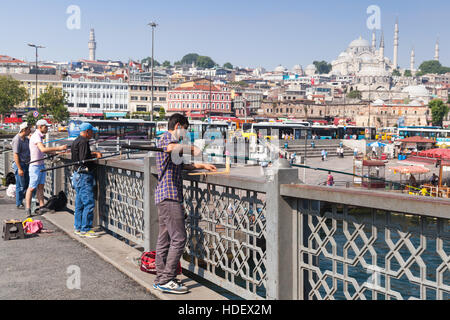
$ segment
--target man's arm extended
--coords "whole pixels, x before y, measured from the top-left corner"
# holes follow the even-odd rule
[[[38,144],[37,142],[37,146],[41,152],[46,153],[48,153],[58,151],[62,151],[67,149],[67,145],[63,145],[55,147],[45,147],[43,143],[39,142]]]
[[[19,154],[15,152],[14,151],[14,155],[13,155],[15,163],[18,169],[18,172],[19,176],[23,176],[24,174],[24,172],[22,168],[21,167],[20,163]]]
[[[202,163],[195,163],[193,164],[185,164],[183,165],[183,169],[190,170],[200,169],[204,169],[210,171],[217,171],[217,169],[214,165],[210,164]]]

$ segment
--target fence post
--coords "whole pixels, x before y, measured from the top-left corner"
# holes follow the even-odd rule
[[[266,253],[268,262],[266,266],[267,278],[267,290],[266,295],[267,299],[284,300],[291,300],[294,295],[295,283],[297,280],[297,272],[296,267],[297,253],[293,244],[293,237],[296,225],[293,211],[292,200],[286,197],[280,196],[280,185],[284,184],[299,183],[298,174],[298,168],[279,168],[275,174],[272,181],[267,183],[266,200],[266,232],[267,236],[266,243]]]
[[[156,164],[156,160],[154,157],[146,156],[144,159],[144,250],[149,251],[156,250],[156,246],[158,235],[158,215],[157,208],[155,204],[155,189],[157,185],[157,177],[153,175],[150,168]]]

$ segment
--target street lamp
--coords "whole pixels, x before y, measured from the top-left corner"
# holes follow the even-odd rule
[[[36,81],[35,85],[36,89],[36,95],[35,102],[36,112],[38,109],[38,72],[38,49],[41,48],[46,48],[43,46],[37,45],[28,43],[28,46],[33,47],[35,48],[36,66],[35,65],[36,77]]]
[[[154,89],[154,30],[157,25],[155,22],[151,22],[147,24],[152,28],[152,51],[151,70],[151,121],[153,121],[153,109]]]

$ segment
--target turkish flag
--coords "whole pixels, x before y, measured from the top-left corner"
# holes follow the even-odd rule
[[[315,83],[315,79],[313,78],[311,78],[311,85],[314,85]]]

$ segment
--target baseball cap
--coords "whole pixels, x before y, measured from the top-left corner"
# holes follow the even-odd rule
[[[40,119],[42,120],[38,120],[36,124],[36,126],[40,126],[44,125],[50,127],[48,126],[52,126],[44,119]]]
[[[23,131],[22,130],[27,128],[28,127],[29,127],[27,122],[23,122],[23,124],[22,122],[19,128],[19,132]]]
[[[98,131],[97,128],[93,127],[90,123],[84,122],[80,125],[80,132],[88,130],[93,130],[91,131],[96,132]]]

